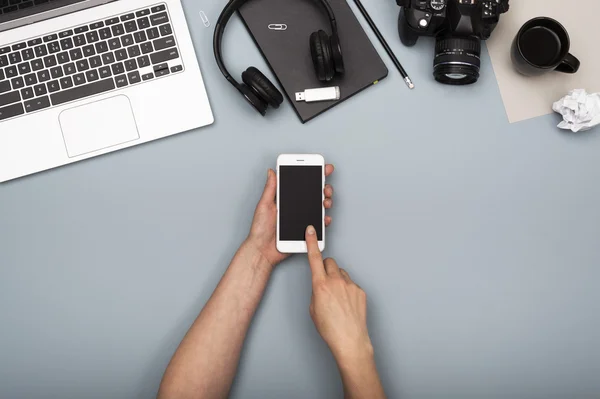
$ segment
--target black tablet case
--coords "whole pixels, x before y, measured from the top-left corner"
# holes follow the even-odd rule
[[[320,2],[315,0],[251,0],[241,7],[240,12],[242,19],[296,111],[302,122],[306,122],[387,76],[388,70],[345,0],[329,0],[336,17],[345,64],[346,73],[340,77],[336,76],[331,82],[322,83],[317,79],[310,53],[309,38],[311,33],[320,29],[330,34],[331,29],[328,17]],[[295,93],[306,89],[331,86],[340,86],[341,100],[315,103],[295,102]],[[287,24],[287,30],[273,30],[268,28],[272,24]]]

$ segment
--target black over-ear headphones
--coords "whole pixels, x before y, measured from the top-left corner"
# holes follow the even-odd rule
[[[283,95],[269,79],[255,67],[250,67],[242,73],[243,84],[237,82],[227,70],[224,64],[221,52],[222,40],[226,25],[233,13],[249,0],[230,0],[220,15],[216,24],[213,43],[215,57],[218,66],[225,77],[246,99],[256,110],[264,116],[269,105],[277,109],[283,101]],[[344,65],[335,16],[328,0],[319,0],[325,9],[329,17],[332,33],[330,37],[323,29],[312,33],[310,37],[310,51],[317,77],[320,81],[325,82],[332,80],[335,74],[344,74]]]

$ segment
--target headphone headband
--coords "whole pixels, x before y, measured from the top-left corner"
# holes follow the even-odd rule
[[[243,5],[250,0],[230,0],[221,13],[216,23],[213,41],[213,48],[217,64],[221,72],[230,83],[240,91],[239,84],[231,75],[228,71],[224,63],[222,56],[222,40],[226,25],[233,14]],[[325,9],[328,15],[330,22],[332,31],[332,35],[337,35],[337,24],[333,10],[328,0],[318,0]]]

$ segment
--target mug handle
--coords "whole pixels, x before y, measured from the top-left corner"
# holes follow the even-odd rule
[[[576,73],[579,69],[581,64],[579,60],[576,57],[569,53],[561,63],[555,70],[561,72],[565,73],[572,74]]]

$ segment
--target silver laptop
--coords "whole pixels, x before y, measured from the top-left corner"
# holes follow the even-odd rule
[[[0,182],[89,158],[210,124],[213,117],[180,0],[22,0],[0,0]]]

